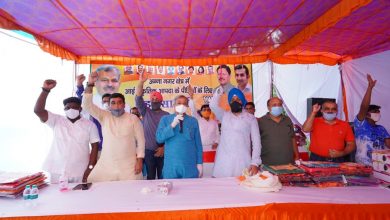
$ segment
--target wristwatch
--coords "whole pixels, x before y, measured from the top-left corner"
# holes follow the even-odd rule
[[[87,82],[87,87],[94,87],[94,83],[91,83]]]
[[[91,171],[94,167],[94,165],[89,165],[88,167]]]

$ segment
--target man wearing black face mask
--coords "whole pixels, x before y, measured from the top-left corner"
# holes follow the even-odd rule
[[[222,88],[218,88],[214,94],[210,102],[210,107],[221,123],[222,124],[220,142],[217,149],[213,174],[214,177],[231,177],[241,175],[243,171],[246,167],[251,175],[258,173],[258,167],[262,162],[260,157],[261,147],[259,128],[255,116],[243,110],[243,106],[247,103],[244,94],[238,88],[232,88],[228,94],[228,100],[231,111],[226,111],[219,107],[219,102],[223,92]]]
[[[164,157],[164,148],[162,144],[157,143],[156,138],[156,130],[161,118],[165,115],[170,114],[167,112],[162,110],[161,107],[163,99],[162,95],[158,91],[153,91],[150,95],[151,108],[148,108],[144,101],[143,96],[143,86],[146,81],[149,77],[144,73],[139,75],[139,82],[136,88],[135,102],[138,109],[143,119],[143,124],[146,144],[145,145],[145,161],[147,173],[147,179],[156,179],[156,172],[158,179],[162,179],[162,172]]]

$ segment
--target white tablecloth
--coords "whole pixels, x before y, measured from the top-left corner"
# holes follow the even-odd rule
[[[240,187],[236,178],[207,178],[199,179],[169,180],[173,182],[173,191],[167,196],[157,193],[157,184],[162,180],[149,181],[145,180],[137,181],[129,181],[94,183],[89,191],[76,191],[60,192],[57,185],[52,185],[42,190],[39,195],[37,208],[25,208],[22,199],[10,199],[0,198],[0,217],[23,216],[36,216],[55,215],[120,212],[135,212],[202,209],[253,206],[259,206],[271,203],[326,203],[349,204],[390,204],[390,190],[383,187],[351,187],[317,188],[283,187],[281,191],[274,193],[265,193]],[[143,187],[151,187],[154,191],[146,195],[140,192]]]

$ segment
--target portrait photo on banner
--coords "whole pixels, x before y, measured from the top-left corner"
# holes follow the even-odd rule
[[[240,85],[246,89],[243,90],[247,100],[251,102],[253,98],[252,89],[252,65],[248,64],[232,65],[226,64],[230,69],[230,75],[224,70],[217,69],[221,65],[193,66],[151,66],[138,64],[132,65],[115,65],[120,71],[119,87],[118,91],[124,95],[126,103],[131,107],[135,106],[134,97],[140,74],[148,74],[148,79],[144,85],[144,99],[148,106],[150,106],[149,94],[154,91],[160,92],[163,97],[163,109],[169,112],[173,112],[173,103],[174,97],[180,94],[188,95],[188,87],[190,84],[194,92],[193,98],[196,108],[199,109],[204,104],[208,104],[212,96],[215,89],[219,87],[223,83],[229,83],[235,87]],[[228,110],[229,106],[227,100],[227,93],[225,98],[221,98],[220,106]],[[104,64],[91,64],[91,71],[94,71]],[[96,94],[98,88],[94,88]]]

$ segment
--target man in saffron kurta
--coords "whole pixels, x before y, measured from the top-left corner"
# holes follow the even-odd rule
[[[96,73],[91,73],[89,77],[88,85],[83,98],[83,107],[95,118],[99,121],[102,126],[102,131],[104,138],[103,149],[99,160],[89,176],[88,181],[92,182],[125,180],[138,179],[142,179],[141,171],[145,150],[145,143],[144,134],[141,122],[136,115],[125,112],[124,108],[125,108],[124,96],[119,93],[115,93],[110,96],[109,107],[110,111],[106,111],[101,109],[92,103],[92,88],[97,77]]]
[[[202,165],[203,161],[202,154],[202,143],[200,135],[199,126],[197,120],[193,117],[186,114],[185,113],[188,106],[188,99],[182,95],[175,98],[175,113],[168,115],[162,117],[158,126],[156,134],[156,138],[157,142],[165,144],[163,175],[163,179],[186,178],[197,178],[202,176]]]

